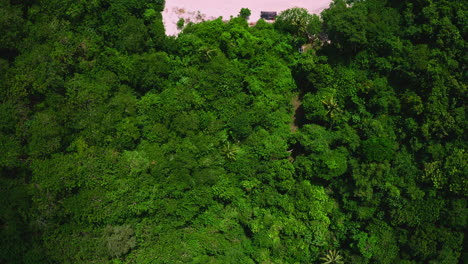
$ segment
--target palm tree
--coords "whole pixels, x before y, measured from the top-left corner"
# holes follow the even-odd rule
[[[228,159],[232,160],[236,160],[237,158],[237,152],[239,151],[239,147],[236,145],[229,143],[231,142],[226,142],[222,148],[221,151],[223,155],[224,156]]]
[[[333,96],[332,96],[325,100],[320,101],[326,106],[327,110],[326,116],[327,115],[333,119],[336,115],[337,113],[341,113],[342,111],[339,106],[337,102],[334,98]]]
[[[322,260],[323,260],[323,264],[344,264],[344,262],[342,256],[335,250],[328,250],[324,257],[319,258]]]

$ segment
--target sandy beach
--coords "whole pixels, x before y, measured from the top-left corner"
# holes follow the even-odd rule
[[[181,17],[187,22],[192,22],[196,23],[202,21],[215,19],[221,16],[227,21],[232,16],[237,16],[241,8],[249,8],[252,13],[248,22],[256,22],[260,17],[260,11],[275,11],[279,13],[284,10],[294,7],[299,7],[306,8],[311,13],[319,14],[324,9],[329,7],[331,0],[293,0],[289,1],[279,0],[259,0],[255,1],[249,0],[227,0],[223,1],[203,0],[199,1],[187,0],[167,0],[165,8],[163,12],[163,20],[167,35],[177,35],[179,31],[176,24]]]

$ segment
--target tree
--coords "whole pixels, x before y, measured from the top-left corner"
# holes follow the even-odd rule
[[[180,18],[177,23],[177,25],[176,23],[178,29],[180,30],[183,29],[184,25],[185,25],[185,21],[184,18]]]
[[[376,138],[374,137],[369,139],[362,142],[362,149],[364,156],[366,160],[371,161],[382,162],[386,160],[390,160],[394,158],[394,154],[396,149],[395,143],[389,139],[385,138]]]
[[[282,12],[274,25],[261,20],[253,27],[248,27],[248,8],[229,21],[216,20],[187,25],[177,38],[165,36],[162,15],[164,0],[75,1],[71,0],[0,0],[0,238],[0,263],[330,263],[459,263],[463,258],[467,213],[466,75],[465,64],[466,7],[459,1],[434,1],[334,0],[321,19],[298,7]],[[298,131],[291,133],[292,98],[300,99],[307,119]],[[298,53],[297,47],[318,37],[332,40],[315,46],[314,52]]]
[[[108,254],[113,258],[122,256],[126,254],[133,248],[136,246],[136,240],[133,229],[128,225],[123,226],[107,226],[104,230],[102,239],[108,251]]]
[[[323,261],[322,264],[343,264],[344,262],[342,257],[337,250],[328,250],[324,257],[319,258]]]
[[[322,102],[326,107],[327,111],[326,115],[330,117],[331,119],[335,118],[335,117],[337,114],[342,112],[338,104],[333,96],[330,97],[324,100],[322,100]]]
[[[241,17],[247,20],[249,19],[251,14],[251,10],[247,8],[243,8],[240,10],[239,17]]]
[[[239,147],[229,142],[226,142],[223,146],[221,150],[223,156],[230,160],[236,160],[237,158],[237,154],[239,150]]]
[[[305,37],[309,41],[313,40],[320,31],[321,24],[320,20],[318,16],[309,14],[305,8],[292,8],[284,11],[279,14],[276,19],[275,23],[275,27],[280,30],[287,32],[295,36],[300,37]]]

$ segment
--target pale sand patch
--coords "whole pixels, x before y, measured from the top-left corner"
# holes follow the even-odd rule
[[[261,11],[273,11],[280,12],[293,7],[300,7],[305,8],[311,13],[318,14],[324,9],[329,7],[331,0],[291,0],[287,1],[283,0],[227,0],[223,1],[205,0],[194,1],[192,0],[166,0],[166,4],[163,13],[163,20],[167,35],[176,35],[179,33],[176,24],[181,17],[187,22],[198,22],[215,19],[221,16],[225,20],[229,20],[231,16],[237,16],[241,8],[249,8],[252,13],[248,23],[253,23],[259,20]]]

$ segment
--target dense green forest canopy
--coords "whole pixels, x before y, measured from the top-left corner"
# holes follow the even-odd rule
[[[392,0],[335,1],[318,16],[298,8],[282,12],[273,25],[262,20],[251,28],[245,19],[251,11],[242,8],[239,17],[186,25],[178,37],[166,37],[162,20],[163,0],[42,0],[36,1],[0,0],[0,263],[350,263],[455,264],[468,262],[466,237],[468,181],[467,124],[467,67],[468,1]]]

